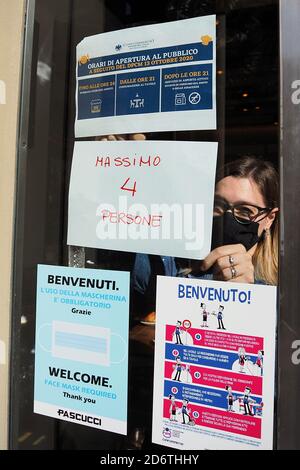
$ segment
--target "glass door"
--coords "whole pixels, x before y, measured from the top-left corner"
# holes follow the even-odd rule
[[[136,253],[67,246],[68,193],[74,141],[76,74],[76,45],[86,36],[132,27],[180,20],[213,14],[217,14],[217,131],[194,131],[163,132],[159,129],[144,136],[149,140],[196,141],[219,142],[218,167],[243,157],[254,157],[263,162],[270,162],[278,170],[279,150],[279,7],[277,0],[185,0],[161,0],[158,5],[145,8],[143,2],[135,0],[88,0],[84,2],[77,0],[29,0],[26,30],[26,40],[23,71],[23,86],[20,128],[19,159],[14,280],[14,303],[12,340],[11,449],[93,449],[98,450],[157,449],[151,442],[154,350],[154,328],[151,324],[151,315],[155,310],[155,276],[150,279],[146,294],[132,290],[130,317],[128,435],[123,436],[33,414],[33,394],[35,343],[36,270],[38,264],[133,271]],[[177,274],[198,270],[193,260],[178,258],[175,262]],[[150,260],[151,269],[156,275],[165,273],[164,262],[154,255]]]

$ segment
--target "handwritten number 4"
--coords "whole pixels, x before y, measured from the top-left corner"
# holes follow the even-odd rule
[[[134,181],[134,183],[133,187],[129,188],[131,187],[126,187],[126,184],[130,181],[130,177],[128,178],[127,178],[123,185],[121,187],[122,190],[131,192],[132,193],[132,197],[134,197],[136,192],[136,181]]]

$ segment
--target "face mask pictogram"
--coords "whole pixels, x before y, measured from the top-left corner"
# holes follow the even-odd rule
[[[118,364],[124,361],[127,353],[125,347],[125,340],[119,335],[112,333],[110,329],[96,326],[78,324],[60,321],[53,321],[52,324],[45,324],[38,330],[38,344],[44,352],[51,353],[52,357],[108,367],[114,364]],[[117,361],[111,361],[112,352],[111,343],[113,337],[116,337],[118,341],[123,343],[123,348],[118,345],[118,351],[124,351],[123,356]],[[51,330],[51,349],[45,348],[45,334],[43,331],[46,327]]]

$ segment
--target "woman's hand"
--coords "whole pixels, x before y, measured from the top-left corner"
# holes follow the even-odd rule
[[[143,134],[120,134],[118,135],[114,135],[98,136],[94,139],[97,141],[117,141],[132,140],[136,141],[137,140],[145,140],[146,138],[147,137]]]
[[[244,283],[254,283],[254,268],[252,260],[256,245],[247,252],[245,248],[242,244],[236,244],[232,245],[227,245],[219,247],[213,250],[204,260],[201,267],[201,271],[206,271],[212,267],[213,267],[215,280],[239,282]]]

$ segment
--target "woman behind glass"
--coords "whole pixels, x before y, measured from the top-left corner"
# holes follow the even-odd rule
[[[224,175],[218,178],[215,193],[212,252],[206,257],[201,266],[201,271],[206,271],[212,270],[214,279],[220,280],[242,282],[261,282],[273,285],[277,285],[278,269],[278,205],[279,185],[277,172],[271,163],[254,157],[244,157],[226,165],[224,169]]]

